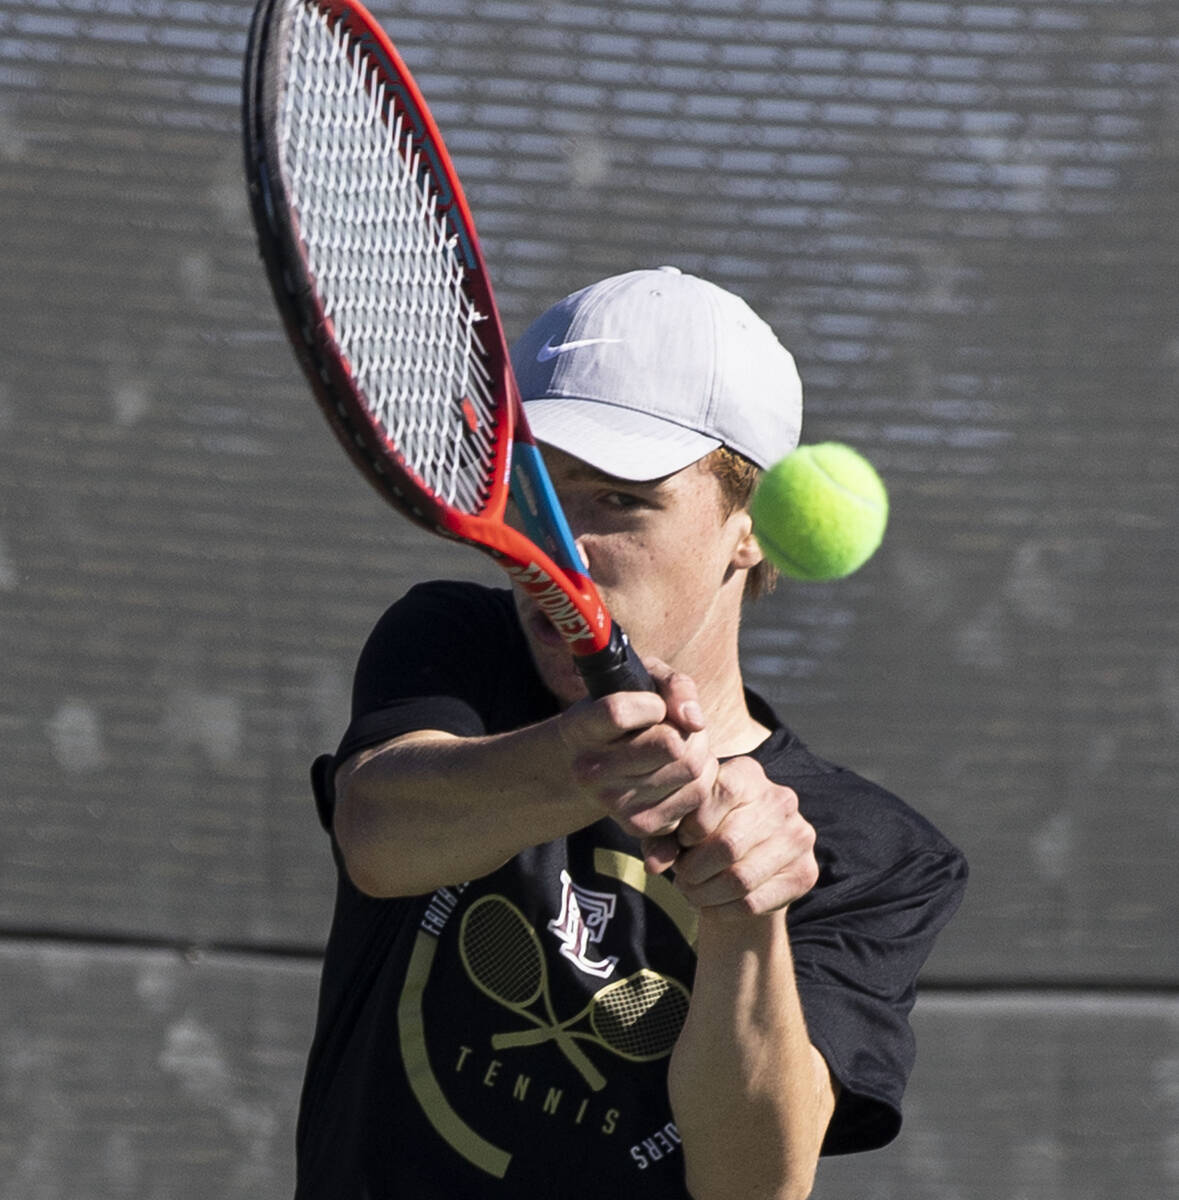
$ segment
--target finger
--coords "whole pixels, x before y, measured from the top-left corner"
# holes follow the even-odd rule
[[[704,801],[710,789],[708,778],[698,778],[666,795],[661,795],[648,789],[637,789],[611,804],[608,799],[606,805],[611,815],[629,835],[641,839],[673,835],[684,819]]]
[[[755,853],[776,854],[784,861],[810,851],[814,844],[814,829],[797,813],[784,813],[779,803],[742,803],[726,811],[707,836],[693,841],[695,827],[707,823],[700,820],[700,813],[708,808],[707,803],[685,819],[677,833],[681,846],[685,847],[681,870],[687,883],[698,884],[724,871],[730,870]]]
[[[666,704],[658,693],[627,691],[615,693],[596,699],[588,699],[577,702],[555,718],[562,740],[574,754],[608,745],[615,741],[660,724],[667,715]]]
[[[798,811],[798,796],[794,789],[770,782],[759,762],[746,755],[720,762],[715,786],[709,799],[685,821],[678,831],[680,843],[686,847],[696,846],[712,839],[733,813],[743,810],[741,820],[761,820],[763,831],[772,832]]]
[[[781,852],[773,843],[763,844],[752,848],[739,859],[718,869],[700,868],[702,847],[685,852],[677,873],[677,882],[686,897],[697,907],[710,907],[725,904],[743,897],[754,891],[783,867]]]
[[[687,732],[705,730],[705,720],[695,682],[690,676],[675,670],[659,659],[651,658],[643,660],[666,706],[668,720]]]
[[[737,759],[718,764],[717,774],[710,794],[701,805],[684,819],[677,831],[677,835],[680,845],[685,848],[695,847],[713,837],[731,812],[738,808],[747,800],[747,788],[741,783],[746,772],[737,765],[747,760]]]
[[[785,833],[769,837],[755,844],[730,863],[715,871],[711,871],[711,864],[700,867],[707,855],[719,853],[713,843],[684,853],[677,866],[676,882],[690,902],[701,908],[722,906],[737,902],[746,904],[746,911],[764,911],[781,903],[787,903],[810,890],[817,880],[818,866],[815,858],[813,829],[800,819],[796,827]]]
[[[816,884],[820,870],[813,858],[808,862],[800,861],[790,869],[772,876],[750,892],[733,900],[715,905],[696,905],[712,914],[735,920],[767,915],[772,912],[786,909],[807,894]]]
[[[676,830],[678,843],[682,849],[690,849],[702,845],[715,833],[727,811],[718,801],[714,788],[696,808],[686,814]]]
[[[641,844],[645,869],[650,875],[660,875],[675,865],[681,850],[674,833],[643,838]]]
[[[656,774],[662,772],[669,787],[677,786],[703,770],[710,753],[706,736],[700,733],[687,736],[670,724],[664,723],[580,752],[574,758],[574,768],[579,778],[586,782],[616,783],[628,787],[649,783]]]

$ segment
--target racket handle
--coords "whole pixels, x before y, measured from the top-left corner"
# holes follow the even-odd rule
[[[609,644],[603,649],[592,654],[575,656],[575,663],[591,697],[596,699],[611,693],[630,690],[643,691],[657,691],[654,682],[639,658],[626,635],[616,624],[612,624]]]

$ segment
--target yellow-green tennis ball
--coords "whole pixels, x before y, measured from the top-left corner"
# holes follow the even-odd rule
[[[797,579],[816,581],[844,578],[862,566],[880,546],[888,518],[888,496],[884,485],[873,466],[856,451],[841,443],[829,442],[798,448],[765,472],[753,496],[750,509],[756,535],[765,556],[785,574]]]

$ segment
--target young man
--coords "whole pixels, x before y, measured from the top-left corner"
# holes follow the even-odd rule
[[[524,1197],[794,1198],[809,1195],[819,1155],[881,1146],[896,1134],[913,1047],[907,1020],[917,971],[960,897],[966,874],[961,856],[927,823],[883,789],[815,757],[741,681],[737,633],[745,591],[765,570],[745,504],[755,475],[797,444],[802,392],[791,356],[740,299],[667,267],[614,277],[572,295],[539,318],[512,351],[527,410],[577,541],[607,605],[645,658],[659,690],[588,700],[560,636],[524,595],[446,582],[417,587],[385,613],[357,667],[352,722],[335,757],[317,763],[317,792],[339,866],[339,886],[299,1124],[299,1197],[329,1200]]]

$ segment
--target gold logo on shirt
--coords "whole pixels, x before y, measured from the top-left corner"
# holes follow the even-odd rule
[[[553,1041],[594,1091],[602,1090],[606,1081],[578,1043],[582,1041],[594,1043],[629,1061],[652,1062],[671,1053],[687,1013],[690,995],[681,982],[645,967],[598,990],[578,1014],[559,1021],[553,1008],[543,950],[536,931],[515,904],[502,895],[492,894],[481,897],[464,913],[460,926],[459,949],[466,972],[478,989],[504,1007],[533,1023],[533,1028],[493,1035],[492,1047],[499,1050]],[[534,1010],[539,1000],[543,1016]]]

